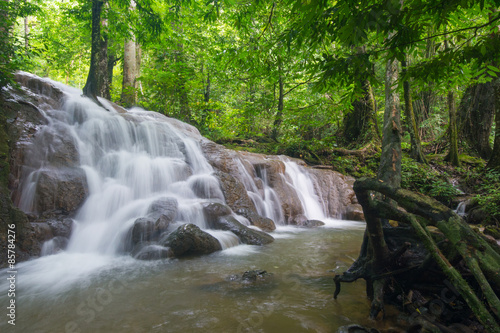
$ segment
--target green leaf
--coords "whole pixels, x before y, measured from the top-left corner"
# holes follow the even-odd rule
[[[488,65],[487,68],[494,72],[498,72],[496,73],[500,72],[500,69],[491,65]]]

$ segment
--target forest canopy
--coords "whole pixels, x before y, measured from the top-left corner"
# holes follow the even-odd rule
[[[417,162],[426,162],[423,150],[445,153],[452,164],[459,165],[458,155],[465,150],[490,161],[490,167],[499,167],[499,144],[494,144],[495,139],[494,88],[499,72],[499,1],[382,1],[181,1],[140,0],[50,1],[31,0],[23,2],[1,1],[1,14],[8,19],[3,21],[2,65],[2,84],[7,83],[10,71],[21,69],[52,78],[83,89],[93,96],[101,96],[128,107],[138,106],[186,121],[197,126],[204,135],[218,142],[270,142],[269,150],[321,162],[340,148],[377,150],[380,144],[385,104],[385,79],[387,62],[392,61],[398,67],[393,87],[401,100],[403,115],[403,146]],[[479,120],[481,126],[469,126]]]

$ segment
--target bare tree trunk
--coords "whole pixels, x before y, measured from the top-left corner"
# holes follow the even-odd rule
[[[278,61],[279,79],[278,83],[279,85],[279,89],[278,106],[277,111],[274,122],[271,137],[276,141],[278,140],[279,132],[279,127],[280,127],[283,120],[284,100],[284,84],[282,72],[282,66],[281,57],[278,57]]]
[[[353,110],[345,114],[343,119],[344,127],[344,137],[348,142],[352,142],[364,140],[364,142],[369,142],[373,141],[379,144],[381,140],[375,113],[376,111],[375,102],[371,85],[369,81],[365,80],[363,84],[363,97],[353,102]]]
[[[495,90],[495,135],[493,151],[490,159],[488,162],[487,167],[491,169],[495,169],[500,170],[500,79],[497,79],[495,83],[494,82]]]
[[[137,70],[136,66],[137,62],[136,48],[136,44],[134,38],[126,40],[124,44],[123,72],[122,90],[121,97],[121,101],[124,106],[128,107],[133,106],[136,102],[136,78]]]
[[[413,105],[410,88],[410,84],[408,80],[405,80],[403,84],[404,90],[405,115],[408,131],[410,135],[411,145],[411,154],[412,158],[419,162],[423,163],[427,163],[427,162],[421,148],[421,142],[419,133],[417,128],[416,121],[413,109]],[[406,73],[407,63],[406,59],[402,61],[403,75],[407,74]]]
[[[399,187],[401,182],[401,132],[400,109],[400,102],[399,97],[396,91],[396,85],[398,78],[398,63],[394,60],[389,60],[386,67],[385,86],[385,101],[384,122],[382,144],[382,152],[378,174],[378,178],[384,182],[394,187]]]
[[[25,17],[24,20],[24,27],[25,45],[25,53],[27,56],[29,49],[29,32],[30,32],[29,28],[28,17]]]
[[[490,136],[495,114],[495,103],[494,82],[475,84],[467,88],[460,103],[458,111],[459,123],[460,123],[459,130],[460,137],[468,143],[470,147],[476,151],[482,158],[487,159],[491,158],[492,149],[490,143]]]
[[[103,75],[107,76],[108,75],[100,71],[102,68],[102,58],[103,53],[101,49],[103,46],[101,34],[101,13],[104,2],[100,0],[92,0],[92,34],[91,57],[89,72],[86,83],[83,89],[83,94],[99,104],[97,97],[101,96],[101,92],[103,84]]]
[[[456,103],[455,98],[455,94],[453,90],[450,90],[447,97],[449,113],[449,139],[450,147],[449,152],[445,159],[455,166],[460,166],[459,156],[458,151],[458,141],[457,120]]]

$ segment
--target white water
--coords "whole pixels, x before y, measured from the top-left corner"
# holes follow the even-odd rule
[[[313,219],[323,221],[327,219],[324,208],[321,203],[322,202],[315,191],[313,182],[310,176],[304,169],[294,162],[293,162],[288,159],[282,158],[286,168],[285,171],[286,175],[291,181],[290,186],[297,192],[304,211],[304,215],[309,219]]]
[[[78,148],[80,167],[85,171],[89,191],[87,199],[75,217],[72,236],[66,250],[71,253],[95,253],[113,255],[117,253],[128,231],[133,225],[136,219],[146,215],[149,207],[155,200],[166,198],[175,199],[178,203],[177,222],[197,224],[203,230],[206,226],[202,211],[203,203],[211,201],[223,201],[223,195],[219,187],[218,180],[212,175],[213,170],[204,157],[197,142],[168,124],[160,115],[138,109],[131,110],[125,115],[99,107],[91,101],[76,94],[71,94],[61,111],[48,112],[49,124],[43,130],[62,128],[71,135]],[[34,200],[36,189],[37,176],[45,166],[43,162],[41,168],[30,173],[22,191],[21,208],[28,212],[35,210]],[[224,247],[235,245],[234,239],[228,240],[227,234],[214,233]]]
[[[238,171],[242,178],[241,178],[243,185],[244,185],[248,195],[253,202],[259,215],[269,218],[279,225],[284,225],[285,223],[284,216],[279,198],[275,191],[268,185],[267,172],[263,167],[260,171],[260,178],[257,172],[253,166],[249,166],[255,177],[252,177],[242,161],[238,158],[237,165]],[[257,185],[257,182],[260,186],[260,189]]]

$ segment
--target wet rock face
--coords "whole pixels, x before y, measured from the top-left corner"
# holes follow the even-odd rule
[[[88,187],[85,174],[82,168],[67,168],[65,169],[54,169],[44,170],[40,172],[35,194],[35,205],[34,210],[39,213],[51,211],[60,211],[65,215],[73,213],[82,205],[88,194]]]
[[[352,204],[347,206],[344,216],[346,220],[359,221],[365,221],[365,219],[362,207],[360,204]]]
[[[250,211],[256,212],[255,205],[249,197],[245,188],[241,181],[229,174],[222,171],[217,171],[216,175],[219,179],[224,198],[227,204],[233,211],[237,211],[243,209]]]
[[[229,215],[232,213],[231,209],[227,206],[223,204],[217,203],[210,203],[203,207],[203,212],[207,222],[209,226],[214,225],[217,221],[219,217]]]
[[[252,225],[254,225],[267,232],[271,232],[275,230],[276,226],[274,222],[270,219],[259,215],[254,211],[246,209],[237,209],[236,213],[248,219]]]
[[[217,239],[209,234],[203,231],[197,226],[193,224],[186,224],[181,226],[176,230],[167,236],[165,240],[161,242],[161,245],[165,247],[169,247],[175,257],[178,257],[186,255],[196,255],[209,254],[223,249]]]

